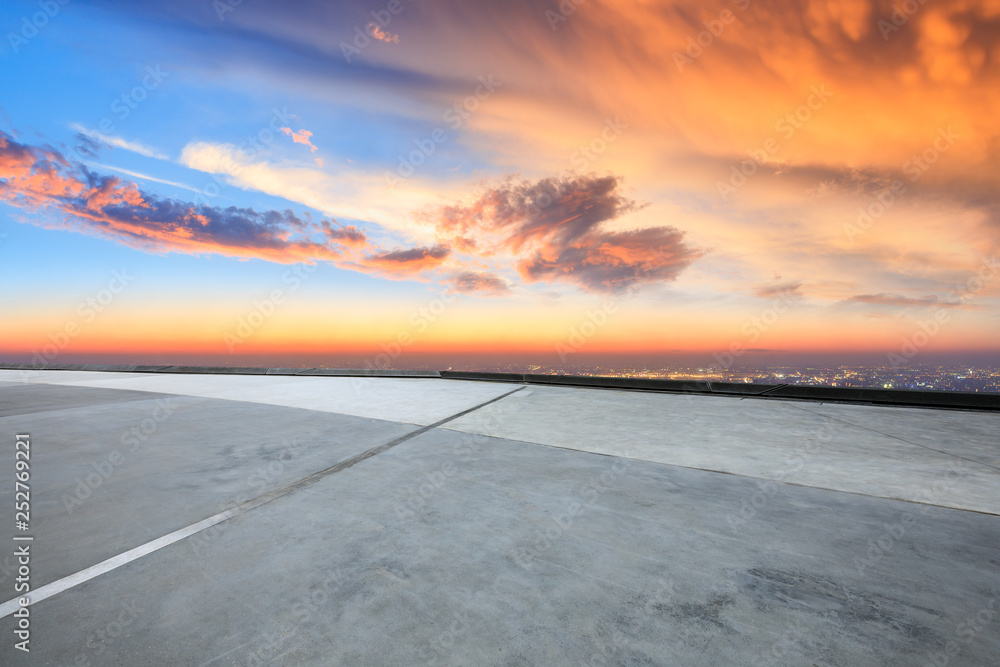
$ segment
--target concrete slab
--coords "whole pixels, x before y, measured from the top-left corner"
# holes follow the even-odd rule
[[[483,412],[473,413],[448,424],[446,428],[523,441],[836,490],[1000,514],[1000,469],[980,462],[1000,457],[1000,413],[975,413],[967,430],[961,413],[911,408],[877,408],[896,412],[899,420],[909,420],[915,430],[924,428],[949,444],[940,452],[826,415],[858,414],[858,406],[831,406],[713,396],[680,395],[534,386],[507,399],[496,407],[510,417],[494,422]],[[880,419],[859,415],[858,423]]]
[[[143,401],[160,396],[161,394],[139,391],[128,391],[98,388],[83,391],[71,386],[52,386],[41,384],[28,384],[0,382],[0,417],[62,410],[66,409],[95,407],[104,404],[124,403],[130,401]]]
[[[996,421],[968,413],[821,405],[532,386],[431,430],[419,428],[516,388],[509,384],[428,379],[46,373],[30,385],[0,376],[0,439],[29,431],[32,441],[32,589],[185,528],[236,503],[295,484],[295,491],[76,584],[31,606],[31,660],[13,647],[14,616],[0,616],[0,664],[551,665],[985,665],[1000,651],[1000,580],[996,573],[1000,516],[937,506],[949,502],[989,505],[999,488],[990,476]],[[16,564],[11,549],[0,552],[0,604],[12,598]],[[411,438],[326,477],[314,474],[402,436]],[[922,504],[878,496],[934,479]],[[0,480],[13,478],[14,458],[0,456]],[[394,415],[399,422],[342,414],[338,410]],[[876,494],[830,490],[854,483]],[[696,462],[719,467],[724,473],[698,469]]]
[[[817,405],[799,403],[799,409],[826,416],[914,444],[944,451],[959,456],[1000,468],[1000,421],[996,414],[990,413],[931,410],[900,410],[890,407],[821,404]]]
[[[39,389],[53,393],[45,412],[20,411],[0,419],[0,432],[32,434],[32,519],[37,557],[33,559],[32,583],[37,587],[73,573],[273,489],[282,487],[415,429],[410,425],[313,411],[193,397],[64,386],[0,387],[0,404],[7,405],[10,394],[27,396],[27,390]],[[14,457],[0,458],[0,479],[14,479]],[[58,399],[63,409],[53,409]]]
[[[106,381],[114,379],[125,379],[143,377],[147,377],[147,374],[128,372],[99,372],[93,371],[71,370],[0,369],[0,381],[21,384],[38,384],[42,385],[53,384],[70,384],[85,383],[89,381]]]
[[[1000,639],[1000,623],[984,623],[963,636],[963,625],[997,600],[990,557],[1000,536],[997,517],[780,484],[748,524],[736,531],[724,517],[759,489],[753,480],[436,429],[295,494],[245,514],[200,543],[178,543],[35,606],[32,612],[40,663],[70,664],[80,656],[94,664],[293,665],[535,665],[627,664],[738,665],[925,665],[953,642],[958,651],[950,665],[989,665]],[[853,564],[891,526],[916,511],[916,517],[881,557],[865,567]],[[0,644],[0,661],[13,660],[11,642]]]
[[[475,382],[460,382],[429,378],[269,376],[265,375],[124,374],[40,371],[32,380],[37,383],[74,385],[147,391],[286,406],[422,425],[426,425],[510,391],[509,385]],[[19,371],[0,371],[0,381],[18,381]]]

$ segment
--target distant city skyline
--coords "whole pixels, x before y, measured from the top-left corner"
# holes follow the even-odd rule
[[[453,370],[485,372],[547,374],[686,380],[701,380],[764,384],[798,384],[839,387],[1000,393],[1000,363],[990,362],[991,357],[954,359],[895,367],[890,363],[880,363],[877,357],[867,363],[855,358],[855,364],[845,364],[836,359],[828,363],[818,359],[811,362],[788,359],[781,363],[754,363],[745,361],[727,366],[716,360],[653,357],[584,355],[564,362],[557,359],[547,360],[547,355],[511,357],[500,355],[474,358],[449,355],[410,355],[391,358],[382,353],[362,357],[347,355],[318,358],[278,356],[224,358],[165,354],[140,357],[124,355],[67,355],[61,363],[98,364],[224,366],[406,370]],[[33,363],[30,358],[0,359],[5,362]],[[41,365],[36,357],[34,364]]]

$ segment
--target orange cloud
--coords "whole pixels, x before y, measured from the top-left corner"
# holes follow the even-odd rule
[[[368,32],[377,40],[387,43],[399,43],[399,39],[398,35],[392,34],[382,28],[373,22],[368,25]]]
[[[515,266],[522,277],[531,282],[543,280],[570,282],[588,291],[615,292],[642,283],[671,280],[703,253],[686,244],[683,233],[674,227],[662,226],[622,231],[607,229],[606,224],[643,207],[621,195],[619,178],[611,176],[568,176],[517,183],[510,179],[490,188],[471,204],[445,207],[439,211],[425,214],[437,227],[439,235],[465,252],[487,256],[501,250],[515,255]]]

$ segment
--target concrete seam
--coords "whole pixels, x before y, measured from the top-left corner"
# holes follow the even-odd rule
[[[22,606],[18,600],[28,598],[30,606],[99,576],[229,519],[236,517],[279,498],[284,497],[319,481],[455,419],[485,407],[525,388],[521,386],[492,399],[396,438],[389,442],[368,450],[328,468],[317,472],[286,486],[245,502],[237,506],[170,533],[89,567],[40,587],[24,595],[13,598],[0,605],[0,618],[10,616]]]
[[[950,457],[965,461],[1000,471],[1000,467],[994,466],[990,464],[960,456],[952,453],[917,443],[912,442],[904,438],[877,430],[870,427],[864,426],[835,417],[815,412],[794,404],[792,407],[816,416],[826,418],[848,425],[873,432],[886,437],[900,441],[913,446],[929,450]]]

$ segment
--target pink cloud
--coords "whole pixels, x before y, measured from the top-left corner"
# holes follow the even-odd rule
[[[308,130],[303,129],[296,132],[289,127],[280,128],[281,132],[292,137],[293,143],[297,143],[309,146],[312,152],[318,150],[316,146],[311,143],[312,132]]]

